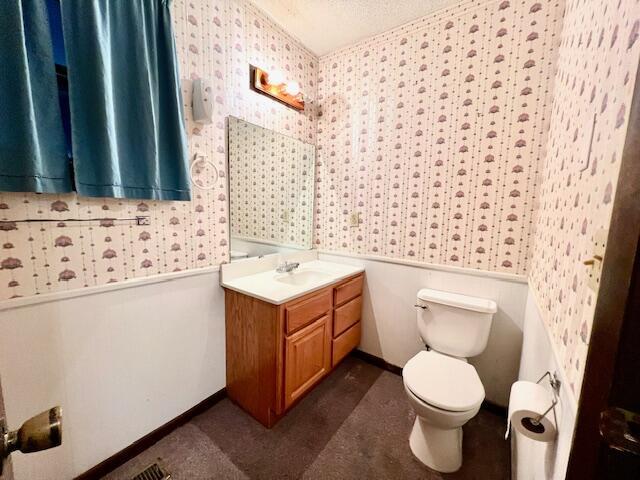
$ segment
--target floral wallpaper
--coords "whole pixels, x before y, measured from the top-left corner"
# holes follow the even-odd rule
[[[467,1],[321,58],[318,99],[323,111],[318,123],[318,146],[315,245],[320,248],[518,274],[526,274],[538,175],[544,152],[557,46],[562,22],[562,1],[503,0],[495,1]],[[353,227],[350,220],[353,213],[360,214],[359,226]]]
[[[205,185],[215,181],[213,190],[194,189],[192,202],[165,202],[86,198],[73,195],[51,195],[0,193],[0,300],[116,282],[132,278],[214,265],[227,261],[229,252],[228,237],[229,230],[226,182],[225,120],[230,114],[310,143],[315,143],[316,122],[311,112],[299,113],[249,90],[249,63],[268,69],[281,69],[288,78],[299,81],[304,92],[311,98],[316,96],[317,59],[246,0],[173,0],[172,9],[181,75],[184,79],[183,92],[187,117],[190,113],[189,80],[200,77],[209,79],[215,94],[214,121],[213,125],[201,126],[187,120],[191,154],[205,155],[215,165],[216,169],[202,169],[196,180]],[[133,223],[116,221],[68,222],[68,218],[130,218],[138,215],[149,215],[149,226],[137,226]],[[55,219],[54,223],[14,223],[21,219]]]
[[[588,268],[581,263],[593,254],[594,233],[609,225],[627,127],[637,68],[640,57],[640,2],[636,0],[605,2],[598,0],[567,0],[566,10],[556,78],[550,132],[546,149],[548,153],[543,172],[531,266],[530,283],[556,347],[574,394],[579,395],[591,331],[596,297],[587,284]]]
[[[314,175],[315,161],[315,146],[232,117],[228,118],[228,131],[231,241],[233,250],[234,237],[251,240],[308,248],[312,247]]]
[[[579,395],[592,325],[595,294],[588,288],[583,260],[591,255],[594,234],[609,224],[640,50],[640,0],[605,2],[597,0],[463,0],[459,4],[318,59],[278,27],[247,0],[173,0],[173,12],[192,155],[205,155],[216,168],[199,171],[197,182],[214,183],[213,190],[195,189],[191,203],[79,198],[75,196],[0,193],[0,300],[121,281],[127,279],[219,264],[228,260],[229,221],[225,140],[227,119],[230,115],[317,146],[313,244],[319,248],[527,275],[575,396]],[[248,89],[249,63],[271,70],[277,68],[301,84],[313,107],[301,114]],[[214,123],[206,126],[195,125],[189,117],[190,79],[209,78],[215,93]],[[148,214],[149,226],[117,221],[69,222],[68,218],[130,217]],[[54,219],[54,223],[15,223],[16,219]]]

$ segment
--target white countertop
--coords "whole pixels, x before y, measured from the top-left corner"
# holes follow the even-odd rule
[[[279,305],[327,286],[364,271],[364,267],[317,260],[312,260],[303,263],[291,273],[277,273],[274,269],[253,273],[222,281],[221,285],[226,288],[254,297],[269,303]],[[299,285],[288,283],[295,275],[306,275],[309,280],[303,284]]]

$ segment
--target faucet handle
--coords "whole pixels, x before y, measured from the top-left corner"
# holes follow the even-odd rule
[[[276,269],[277,274],[278,273],[289,273],[293,271],[295,269],[299,267],[300,263],[298,262],[289,262],[285,260],[284,263],[279,264]]]

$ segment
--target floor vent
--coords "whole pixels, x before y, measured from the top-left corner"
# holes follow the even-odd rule
[[[154,463],[138,474],[130,480],[167,480],[171,479],[171,475],[156,463]]]

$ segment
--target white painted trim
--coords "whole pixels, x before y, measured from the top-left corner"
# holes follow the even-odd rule
[[[202,275],[218,272],[221,266],[217,265],[216,266],[206,267],[154,275],[147,277],[142,277],[130,279],[119,282],[106,284],[95,286],[55,292],[11,299],[0,302],[0,311],[3,311],[38,304],[50,302],[113,291],[129,288],[133,288],[151,284],[167,282],[186,277]]]
[[[255,243],[275,246],[285,248],[300,250],[311,250],[312,248],[311,246],[309,247],[291,244],[287,244],[279,242],[261,239],[256,238],[231,235],[230,240],[236,239],[242,241]]]
[[[547,336],[554,357],[555,363],[558,367],[560,379],[562,383],[561,388],[566,391],[566,396],[570,401],[570,407],[572,408],[574,416],[576,414],[578,407],[578,398],[571,388],[562,362],[554,340],[547,324],[546,319],[540,306],[540,302],[536,291],[529,281],[528,283],[528,287],[534,302],[539,317],[543,324],[543,328]]]
[[[491,278],[508,281],[516,283],[528,283],[528,279],[526,276],[506,273],[481,270],[470,268],[445,265],[395,258],[370,255],[364,255],[351,253],[347,252],[318,249],[318,253],[322,254],[347,257],[363,260],[377,261],[379,262],[397,264],[419,268],[444,271],[461,274]]]

